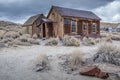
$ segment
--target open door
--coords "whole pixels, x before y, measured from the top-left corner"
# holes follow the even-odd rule
[[[42,28],[43,32],[43,38],[47,37],[46,36],[46,34],[45,23],[43,23],[43,30]]]
[[[51,23],[47,23],[48,27],[47,25],[48,31],[48,35],[49,37],[53,37],[53,24]]]

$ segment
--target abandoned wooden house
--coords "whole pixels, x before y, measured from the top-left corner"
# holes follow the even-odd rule
[[[41,24],[41,19],[46,17],[42,14],[38,14],[34,16],[32,16],[24,23],[23,27],[26,27],[26,33],[32,35],[36,33],[40,33],[39,30],[40,32],[39,28],[40,22]]]
[[[44,17],[44,15],[41,16],[41,15],[34,16],[27,20],[24,25],[26,26],[30,23],[31,23],[33,24],[29,24],[32,26],[31,31],[32,29],[31,34],[34,35],[32,34],[37,33],[41,38],[58,37],[62,38],[65,36],[63,35],[79,36],[88,36],[93,37],[91,36],[99,37],[100,33],[100,21],[101,19],[96,15],[92,12],[90,11],[79,10],[66,8],[54,6],[52,6],[47,16],[48,17]],[[30,20],[31,18],[32,20],[32,21]]]

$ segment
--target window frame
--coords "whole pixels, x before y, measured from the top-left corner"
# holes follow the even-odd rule
[[[73,33],[77,33],[77,21],[75,20],[71,20],[71,32]],[[75,28],[75,31],[73,31],[73,22],[75,22],[75,26],[74,24]]]
[[[83,31],[87,31],[88,29],[88,23],[87,22],[83,22],[83,26],[82,24],[83,28],[82,26],[83,30]],[[84,26],[84,25],[86,25],[86,30]]]
[[[92,23],[92,33],[96,33],[97,31],[97,23]],[[94,30],[93,31],[93,29],[94,29]]]

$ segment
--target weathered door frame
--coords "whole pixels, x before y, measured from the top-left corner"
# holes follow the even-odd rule
[[[46,36],[46,26],[44,22],[42,25],[42,37],[45,38]]]

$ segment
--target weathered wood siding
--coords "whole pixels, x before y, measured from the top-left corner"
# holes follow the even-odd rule
[[[69,35],[71,32],[71,25],[69,24],[64,24],[64,33],[65,35]]]
[[[51,10],[50,16],[49,14],[48,19],[50,19],[55,22],[53,24],[54,36],[57,37],[63,37],[63,18],[58,14],[54,8]]]
[[[32,35],[32,26],[28,26],[27,29],[28,27],[27,32],[28,34]]]
[[[77,23],[77,33],[78,35],[82,35],[82,20],[78,20]]]
[[[74,18],[68,17],[64,17],[66,20],[66,18],[72,20],[70,21],[75,20],[77,23],[77,27],[76,25],[77,30],[76,35],[80,35],[83,36],[86,31],[86,35],[93,34],[100,34],[100,21],[98,20],[87,19],[81,18]],[[64,35],[68,34],[72,34],[71,35],[76,33],[72,33],[71,26],[71,24],[64,24]],[[93,26],[92,28],[94,22],[95,24],[96,22],[97,26],[96,33],[93,33],[92,30]],[[87,23],[87,29],[85,32],[83,29],[83,24],[84,22]]]
[[[53,26],[53,32],[55,33],[53,33],[56,38],[57,36],[62,38],[63,36],[69,34],[67,35],[71,34],[70,35],[74,34],[83,36],[84,32],[83,27],[83,22],[86,22],[87,24],[87,32],[86,30],[87,34],[87,35],[92,34],[94,33],[92,31],[92,25],[93,23],[97,23],[97,26],[96,33],[93,34],[99,34],[100,34],[100,20],[95,20],[82,18],[70,17],[65,17],[67,16],[62,17],[61,15],[57,13],[57,11],[53,8],[50,13],[48,17],[48,19],[50,19],[54,21]],[[76,33],[72,33],[72,29],[71,24],[64,24],[64,18],[67,18],[71,20],[75,20],[77,22],[77,26],[76,29],[77,27]]]

